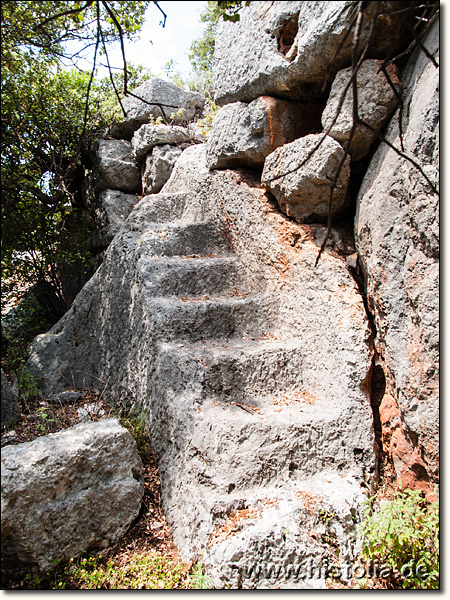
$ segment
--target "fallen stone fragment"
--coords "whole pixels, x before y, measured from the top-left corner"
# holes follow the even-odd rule
[[[265,157],[277,148],[296,139],[311,133],[320,128],[320,116],[321,110],[319,105],[306,105],[302,106],[295,103],[266,96],[258,98],[249,104],[238,102],[230,104],[222,108],[215,119],[207,143],[207,163],[209,168],[229,168],[242,166],[253,167],[263,167]]]
[[[385,75],[380,71],[381,60],[365,60],[357,73],[358,117],[379,132],[384,127],[396,106],[397,98]],[[322,116],[322,124],[325,131],[330,127],[329,135],[335,139],[345,147],[349,138],[353,124],[353,100],[352,85],[348,87],[343,104],[339,107],[342,95],[351,80],[352,68],[342,70],[337,74],[332,86],[328,101]],[[366,127],[359,124],[356,128],[349,150],[352,160],[360,160],[368,153],[373,142],[377,139],[377,135]],[[386,69],[391,80],[398,87],[398,70],[393,64]]]
[[[146,156],[155,146],[162,145],[177,145],[192,142],[192,138],[193,134],[185,127],[160,124],[145,124],[136,131],[132,138],[131,143],[134,158],[138,162],[142,162]]]
[[[96,167],[97,175],[95,188],[97,192],[109,189],[118,190],[130,193],[138,193],[141,189],[141,181],[139,168],[132,155],[130,142],[123,140],[100,140],[97,153],[97,162]]]
[[[82,391],[77,391],[68,390],[55,394],[50,394],[48,397],[48,401],[54,403],[68,404],[75,403],[82,398]]]
[[[169,179],[175,164],[182,152],[182,149],[169,145],[154,147],[152,153],[148,155],[142,170],[142,184],[143,194],[151,194],[158,193]]]
[[[336,174],[344,152],[340,144],[330,137],[321,134],[306,136],[276,150],[266,158],[261,180],[264,187],[275,196],[282,211],[300,222],[313,219],[322,220],[327,217],[331,186]],[[333,196],[332,213],[336,214],[344,205],[350,172],[350,158],[346,157],[335,188]]]
[[[56,561],[66,560],[94,547],[105,547],[121,538],[139,513],[144,489],[141,461],[129,432],[114,419],[106,419],[94,423],[80,424],[61,432],[38,438],[31,442],[6,447],[2,451],[1,468],[2,538],[1,545],[3,566],[20,564],[35,565],[42,571],[52,567]]]
[[[114,126],[111,131],[112,137],[131,140],[134,132],[142,125],[160,117],[165,121],[175,123],[181,123],[191,121],[202,113],[206,101],[200,93],[183,90],[170,82],[154,78],[146,81],[133,91],[133,95],[126,96],[122,101],[123,106],[127,114],[123,122]]]

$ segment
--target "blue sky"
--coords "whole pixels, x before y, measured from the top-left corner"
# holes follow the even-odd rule
[[[191,42],[200,36],[206,25],[200,22],[200,14],[207,1],[184,1],[160,1],[159,4],[167,15],[167,20],[164,28],[159,25],[163,15],[152,2],[147,10],[146,21],[140,34],[140,40],[136,42],[127,42],[125,48],[127,60],[134,64],[142,64],[151,70],[157,76],[169,60],[173,59],[176,63],[176,70],[186,74],[190,71],[190,64],[187,55]],[[114,60],[116,66],[121,66],[121,53],[117,50],[110,53],[110,59]]]

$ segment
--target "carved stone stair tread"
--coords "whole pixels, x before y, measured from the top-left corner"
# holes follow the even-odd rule
[[[273,322],[275,308],[273,299],[263,295],[245,295],[237,296],[231,294],[211,296],[161,297],[148,299],[146,307],[154,328],[155,334],[159,340],[187,339],[193,341],[199,341],[203,339],[218,337],[247,336],[258,336],[270,329]]]
[[[248,336],[239,338],[207,339],[192,343],[178,340],[170,343],[161,343],[159,357],[159,370],[164,369],[166,376],[170,372],[171,381],[178,381],[186,372],[190,372],[189,380],[197,379],[201,386],[201,397],[207,400],[216,399],[220,401],[245,401],[272,394],[295,393],[299,396],[302,388],[302,363],[303,359],[301,341],[295,338],[283,338],[269,331],[257,337]]]
[[[241,278],[239,274],[239,262],[235,256],[203,255],[190,255],[192,256],[160,257],[143,258],[139,266],[140,275],[143,281],[146,290],[156,296],[200,296],[204,294],[217,294],[233,288],[238,285]]]
[[[159,224],[155,223],[146,223],[144,228],[136,227],[134,223],[127,221],[126,226],[121,235],[121,241],[131,246],[135,245],[142,256],[186,256],[215,254],[219,252],[229,252],[228,243],[225,235],[218,231],[216,223],[210,221],[190,222],[180,222]]]

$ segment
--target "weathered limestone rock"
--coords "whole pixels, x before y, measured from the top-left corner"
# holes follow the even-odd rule
[[[97,201],[97,207],[94,212],[94,218],[97,228],[91,237],[90,244],[92,249],[96,250],[107,247],[117,233],[132,210],[134,206],[138,201],[137,195],[127,194],[117,190],[108,190],[99,194]]]
[[[316,105],[300,106],[294,103],[273,98],[267,96],[258,98],[249,104],[240,102],[227,105],[220,110],[214,121],[207,143],[207,163],[209,168],[229,168],[242,166],[253,167],[263,167],[265,157],[279,147],[296,139],[316,131],[320,126],[320,107]]]
[[[18,395],[14,388],[9,383],[1,368],[1,431],[5,427],[12,425],[20,415],[20,406],[18,400]]]
[[[301,138],[276,150],[266,158],[261,179],[263,186],[275,196],[282,211],[293,217],[299,222],[323,220],[327,217],[331,186],[345,152],[337,141],[323,134],[317,134]],[[342,209],[345,200],[350,172],[350,158],[347,157],[341,170],[333,196],[332,213],[336,213]]]
[[[359,193],[355,229],[358,250],[366,279],[369,305],[373,312],[377,331],[376,347],[383,365],[386,381],[386,392],[380,408],[385,450],[392,456],[397,474],[404,485],[425,487],[438,480],[439,460],[439,405],[438,401],[439,365],[439,212],[438,197],[417,168],[385,145],[381,145],[372,160]],[[419,50],[412,58],[402,78],[405,83],[405,103],[403,128],[405,153],[417,162],[434,185],[438,185],[439,161],[439,69]],[[424,46],[437,58],[439,53],[439,24],[438,20],[424,39]],[[387,134],[388,139],[399,148],[397,115],[393,116]]]
[[[176,161],[182,153],[182,149],[169,145],[155,146],[152,151],[147,157],[142,169],[142,182],[143,194],[151,194],[159,192],[168,180],[171,174]]]
[[[239,585],[235,569],[224,560],[230,557],[244,578],[251,566],[269,558],[284,569],[312,556],[329,556],[332,548],[308,535],[312,527],[318,537],[324,526],[319,519],[322,509],[334,514],[327,531],[340,549],[342,560],[351,560],[363,483],[370,484],[374,471],[373,420],[366,386],[371,369],[370,332],[362,300],[344,259],[326,253],[314,269],[318,248],[315,233],[324,233],[325,227],[297,225],[273,209],[272,203],[252,173],[208,170],[204,145],[190,147],[182,153],[163,192],[141,199],[108,249],[101,267],[81,292],[69,312],[50,332],[36,340],[29,363],[44,390],[64,389],[68,373],[77,386],[99,387],[100,378],[121,397],[139,397],[151,427],[153,445],[160,461],[164,509],[181,555],[190,561],[202,552],[219,588]],[[220,534],[242,509],[251,518],[241,535],[221,539]],[[253,575],[242,582],[246,589],[270,584],[266,577]],[[301,589],[311,589],[318,582],[309,577],[294,584]],[[274,585],[291,586],[288,571]],[[263,515],[265,509],[271,509],[270,518]]]
[[[131,193],[139,193],[141,189],[141,181],[139,168],[132,154],[131,143],[124,140],[100,140],[97,151],[96,178],[96,192],[100,191],[110,189]]]
[[[131,140],[133,133],[145,123],[149,123],[151,119],[160,117],[175,124],[192,120],[200,115],[204,108],[205,100],[200,93],[183,90],[174,84],[157,78],[153,78],[146,81],[133,91],[133,96],[126,96],[122,102],[127,115],[123,122],[113,127],[111,133],[113,137]]]
[[[146,124],[139,128],[134,134],[131,143],[134,157],[138,163],[142,162],[147,155],[155,146],[162,145],[179,145],[192,142],[192,136],[188,129],[184,127],[178,126]]]
[[[325,79],[351,64],[351,50],[353,35],[348,35],[339,52],[335,55],[349,29],[356,6],[355,2],[347,1],[312,2],[280,1],[270,3],[258,1],[240,10],[240,22],[218,22],[214,56],[214,83],[216,103],[222,106],[228,103],[239,101],[249,102],[260,96],[265,95],[310,101],[323,97],[322,87]],[[398,29],[403,18],[401,9],[409,6],[407,2],[381,2],[372,46],[373,50],[366,58],[381,58],[394,40],[401,46],[405,41]],[[367,17],[364,22],[361,38],[361,45],[367,40],[373,15],[374,3],[369,3]]]
[[[384,127],[396,106],[397,100],[395,94],[383,73],[379,71],[382,61],[376,60],[366,60],[362,64],[357,74],[358,100],[358,116],[378,132]],[[352,67],[338,72],[332,86],[328,101],[322,116],[322,124],[325,131],[345,147],[350,135],[353,124],[353,95],[351,85],[346,93],[344,103],[339,107],[342,95],[351,78]],[[354,134],[349,150],[352,160],[359,160],[367,154],[372,144],[377,139],[377,135],[362,125],[358,125]],[[393,84],[399,89],[398,70],[394,65],[389,65],[387,72]]]
[[[121,538],[139,513],[144,488],[141,462],[135,444],[128,431],[121,426],[116,419],[105,419],[98,422],[78,425],[61,432],[2,449],[1,489],[2,519],[2,560],[6,565],[22,563],[36,566],[43,571],[53,566],[53,561],[66,560],[94,547],[105,547]]]

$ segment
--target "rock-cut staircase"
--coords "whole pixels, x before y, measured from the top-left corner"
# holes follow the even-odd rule
[[[90,369],[111,386],[133,388],[142,402],[160,464],[164,508],[176,543],[184,559],[201,558],[214,578],[216,587],[324,587],[324,573],[306,574],[303,565],[317,566],[338,548],[342,558],[351,556],[351,536],[362,495],[361,483],[373,464],[370,411],[347,398],[340,385],[325,385],[320,370],[328,368],[311,360],[304,337],[283,321],[283,296],[272,287],[246,278],[246,258],[233,250],[224,221],[213,217],[192,192],[162,193],[141,199],[112,243],[101,268],[79,296],[72,311],[35,349],[35,357],[51,356],[49,369],[62,374],[68,366],[62,347],[71,348],[71,375]],[[80,333],[80,326],[97,336],[90,346]],[[75,330],[83,341],[73,351]],[[279,569],[275,572],[254,571],[262,566]]]

